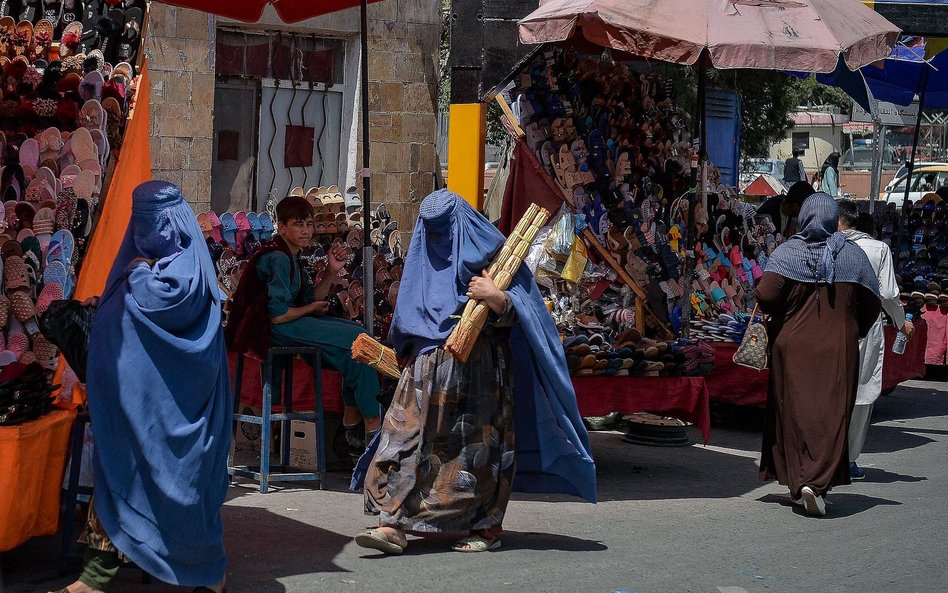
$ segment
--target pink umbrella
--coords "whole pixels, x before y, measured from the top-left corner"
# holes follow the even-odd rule
[[[519,22],[519,36],[522,43],[560,42],[579,34],[592,43],[648,58],[689,65],[694,65],[706,50],[714,67],[831,72],[836,69],[841,53],[849,68],[853,70],[888,56],[901,30],[858,0],[541,0],[540,7]]]

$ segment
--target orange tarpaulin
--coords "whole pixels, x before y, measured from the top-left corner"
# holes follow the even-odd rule
[[[152,175],[150,151],[150,93],[149,78],[146,59],[139,78],[134,106],[129,115],[121,156],[115,167],[106,199],[94,233],[86,253],[73,298],[82,301],[89,297],[102,294],[113,262],[123,241],[131,214],[132,192],[140,184],[151,179]],[[85,400],[84,388],[76,387],[72,397],[73,404],[82,404]],[[61,369],[54,382],[60,385]],[[60,369],[66,364],[60,359]]]
[[[67,453],[70,430],[75,413],[71,410],[55,410],[46,416],[18,426],[0,427],[0,542],[0,553],[9,550],[36,536],[55,534],[58,529],[60,494]]]

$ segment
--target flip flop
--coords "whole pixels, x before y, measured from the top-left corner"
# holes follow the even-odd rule
[[[237,243],[239,253],[243,253],[243,246],[246,239],[251,230],[251,226],[246,213],[241,210],[234,215],[234,219],[237,229],[235,235],[235,239]]]
[[[361,547],[378,550],[389,555],[401,555],[404,551],[404,547],[388,539],[387,535],[380,529],[371,529],[355,537],[355,543]]]

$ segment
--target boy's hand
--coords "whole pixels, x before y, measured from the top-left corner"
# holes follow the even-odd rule
[[[337,275],[344,266],[348,256],[346,248],[339,244],[334,244],[332,246],[327,254],[327,267],[332,274]]]
[[[315,301],[309,305],[312,314],[319,316],[327,314],[329,310],[329,303],[326,301]]]

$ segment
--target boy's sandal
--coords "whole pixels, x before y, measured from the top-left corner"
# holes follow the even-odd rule
[[[499,538],[488,540],[480,536],[472,535],[461,539],[452,545],[452,550],[458,552],[470,553],[475,552],[483,552],[497,549],[501,547],[501,542]]]

